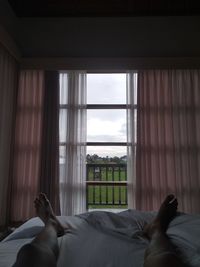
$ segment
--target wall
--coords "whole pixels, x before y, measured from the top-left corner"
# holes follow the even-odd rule
[[[9,52],[15,57],[18,59],[20,58],[20,53],[19,48],[17,43],[18,37],[19,28],[18,27],[18,20],[11,8],[6,0],[0,0],[0,43],[4,45]]]
[[[182,59],[175,65],[179,66],[188,64],[188,57],[191,65],[200,66],[200,17],[183,17],[185,16],[158,17],[100,18],[16,18],[11,8],[6,0],[0,0],[0,24],[4,26],[13,39],[23,56],[22,66],[31,67],[32,63],[36,67],[40,66],[43,67],[47,62],[50,67],[51,64],[65,68],[72,66],[72,68],[84,68],[84,61],[88,67],[93,69],[96,63],[100,69],[106,61],[107,68],[114,68],[117,64],[118,68],[124,68],[142,67],[146,65],[150,67],[155,64],[162,65],[166,58],[169,63],[163,65],[170,66],[171,62],[175,62],[178,57]]]
[[[200,17],[137,17],[133,18],[48,18],[44,19],[40,18],[29,18],[20,19],[20,32],[18,42],[23,52],[24,57],[99,57],[193,57],[200,56]]]

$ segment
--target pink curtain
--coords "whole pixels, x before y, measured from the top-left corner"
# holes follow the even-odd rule
[[[39,182],[41,151],[41,143],[42,125],[43,111],[42,107],[44,94],[44,75],[43,71],[22,71],[20,74],[17,104],[16,125],[15,129],[14,152],[14,159],[12,183],[12,190],[10,202],[11,207],[10,212],[10,221],[22,221],[35,215],[33,204],[33,201],[39,189]]]
[[[144,210],[151,210],[158,209],[162,200],[168,193],[172,193],[176,194],[179,200],[179,209],[183,211],[193,213],[200,212],[200,89],[200,70],[148,70],[138,72],[138,112],[137,145],[136,170],[137,175],[136,188],[136,208]]]
[[[10,171],[10,160],[12,153],[12,135],[14,116],[16,99],[17,87],[18,66],[17,62],[1,44],[0,45],[0,226],[5,226],[6,222],[7,213],[9,209],[8,201],[10,193],[9,181]]]

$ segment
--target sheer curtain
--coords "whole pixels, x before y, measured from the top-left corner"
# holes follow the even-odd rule
[[[187,212],[200,212],[200,147],[200,70],[148,70],[146,71],[140,71],[138,75],[138,120],[137,143],[137,154],[136,165],[137,169],[136,196],[136,208],[146,210],[157,209],[165,195],[169,193],[174,193],[178,196],[180,210]]]
[[[60,102],[61,106],[60,113],[60,192],[61,214],[68,215],[78,214],[86,210],[86,144],[86,73],[78,71],[70,71],[65,73],[60,73]]]
[[[41,152],[42,130],[43,109],[44,93],[44,71],[28,70],[30,71],[21,71],[19,80],[17,104],[16,118],[14,148],[13,162],[12,187],[10,203],[11,206],[10,211],[10,221],[23,221],[35,215],[33,201],[39,189],[39,180],[40,170]]]
[[[0,43],[0,186],[0,226],[5,225],[6,221],[6,216],[8,209],[8,200],[10,193],[9,186],[10,164],[11,153],[12,135],[14,115],[16,98],[17,89],[17,85],[18,65],[16,61],[7,51]]]
[[[127,74],[126,80],[127,96],[127,144],[128,142],[127,151],[127,167],[128,195],[128,207],[134,209],[136,205],[135,203],[136,191],[136,127],[137,111],[136,107],[137,101],[137,73],[134,71],[129,71]]]

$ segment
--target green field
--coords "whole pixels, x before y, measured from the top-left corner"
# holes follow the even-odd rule
[[[118,186],[108,185],[109,186],[101,185],[88,185],[87,192],[87,198],[88,208],[127,208],[127,187],[123,185]],[[126,181],[126,172],[125,170],[121,170],[118,168],[102,168],[101,166],[101,170],[98,172],[94,172],[92,168],[88,170],[88,180],[91,181]]]
[[[98,180],[103,181],[127,181],[126,172],[124,169],[120,171],[118,167],[114,168],[112,168],[100,167],[101,171],[99,172],[94,173],[92,167],[89,167],[88,175],[87,180],[92,181]]]

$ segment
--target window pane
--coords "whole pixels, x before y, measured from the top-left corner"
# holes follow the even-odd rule
[[[115,185],[117,184],[108,185],[105,183],[109,182],[118,183],[116,182],[127,182],[127,167],[126,163],[127,159],[127,148],[122,146],[87,146],[87,156],[86,160],[87,164],[87,173],[86,180],[91,183],[95,181],[96,185],[91,184],[87,184],[87,205],[89,209],[104,208],[120,209],[127,208],[127,187],[126,183],[125,184]]]
[[[59,164],[61,165],[65,164],[66,158],[66,147],[64,146],[59,146]]]
[[[67,110],[65,109],[60,109],[59,124],[59,141],[62,142],[66,142],[66,135],[67,119]]]
[[[112,74],[87,74],[87,103],[90,104],[125,104],[126,102],[126,74],[124,73],[117,73]]]
[[[67,104],[67,100],[68,86],[68,77],[67,73],[60,73],[59,77],[60,89],[60,104]]]
[[[59,149],[59,180],[61,184],[65,179],[65,171],[66,167],[65,169],[66,159],[66,147],[64,146],[60,146]]]
[[[99,158],[105,158],[103,159],[106,163],[107,160],[109,162],[113,160],[117,161],[118,160],[123,163],[126,163],[127,155],[127,147],[125,146],[87,146],[87,156],[87,162],[90,163],[95,163],[95,161],[101,161],[103,160]],[[89,156],[91,156],[91,161],[89,162],[90,157]],[[117,159],[118,158],[120,159]]]
[[[87,110],[87,141],[90,142],[126,142],[127,138],[126,137],[126,110],[123,110],[119,109],[121,110]]]
[[[88,208],[92,210],[97,209],[109,210],[113,212],[117,212],[122,211],[128,207],[127,202],[127,186],[106,186],[98,185],[96,186],[92,185],[88,185],[87,196],[88,203]]]

